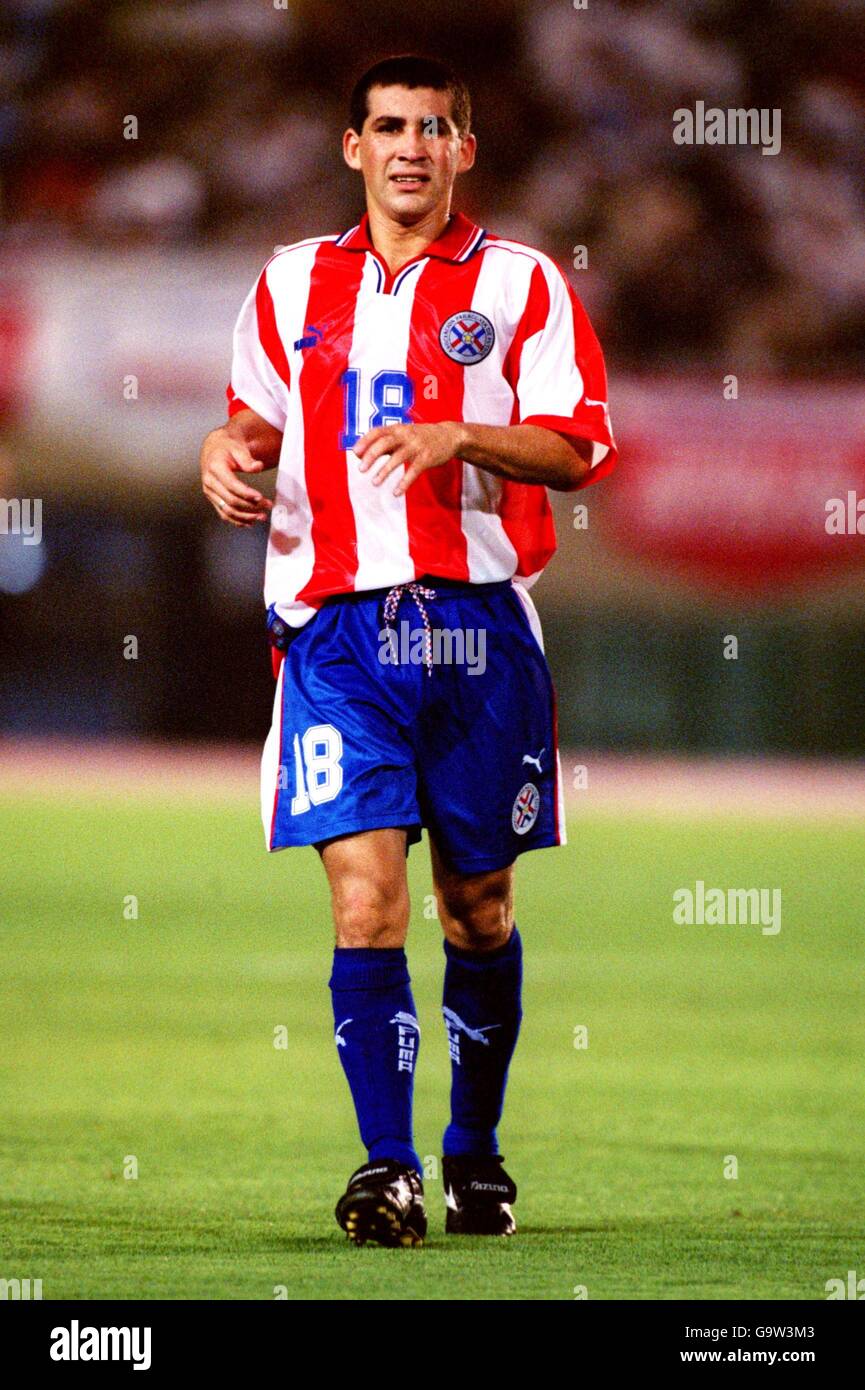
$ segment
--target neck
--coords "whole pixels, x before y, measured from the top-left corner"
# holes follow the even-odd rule
[[[436,208],[420,221],[409,226],[404,226],[394,221],[373,205],[368,205],[370,235],[373,245],[383,258],[392,274],[396,274],[402,266],[419,255],[432,243],[442,235],[450,218],[449,208]]]

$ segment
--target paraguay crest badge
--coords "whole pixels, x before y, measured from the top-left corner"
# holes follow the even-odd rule
[[[466,366],[481,362],[489,355],[495,341],[495,329],[490,319],[474,310],[456,312],[444,321],[440,330],[440,343],[446,355],[454,361]]]
[[[512,827],[516,834],[521,835],[525,834],[535,825],[540,809],[540,794],[538,788],[532,783],[526,783],[521,789],[514,802],[512,810]]]

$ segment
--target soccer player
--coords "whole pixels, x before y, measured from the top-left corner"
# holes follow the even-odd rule
[[[406,854],[426,826],[445,954],[443,1013],[452,1069],[450,1120],[442,1140],[447,1233],[510,1235],[516,1186],[503,1167],[496,1132],[521,1019],[522,944],[514,918],[514,861],[521,852],[565,843],[554,693],[529,588],[556,548],[547,488],[571,492],[609,473],[615,459],[602,354],[586,314],[555,263],[536,249],[493,235],[450,207],[454,182],[476,159],[465,84],[437,61],[407,55],[378,63],[355,86],[342,155],[363,177],[367,212],[352,229],[283,247],[266,263],[236,321],[227,423],[206,436],[201,457],[203,491],[225,521],[241,528],[270,519],[265,595],[276,682],[273,724],[262,757],[262,816],[268,850],[315,844],[329,882],[336,939],[331,979],[335,1037],[367,1155],[335,1209],[338,1222],[358,1244],[419,1245],[427,1229],[421,1166],[412,1135],[412,1095],[420,1036],[404,948],[409,923]],[[243,477],[279,466],[274,503]]]

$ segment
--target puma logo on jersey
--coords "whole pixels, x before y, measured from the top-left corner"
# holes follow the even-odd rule
[[[542,772],[541,759],[546,749],[542,748],[536,758],[530,755],[523,755],[522,760],[523,765],[527,764],[534,765],[537,769],[539,773]]]
[[[312,325],[306,325],[306,335],[294,341],[293,347],[296,351],[300,351],[317,346],[324,336],[322,330],[316,326]]]

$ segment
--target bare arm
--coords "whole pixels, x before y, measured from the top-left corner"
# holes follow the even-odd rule
[[[562,436],[550,429],[534,425],[495,426],[457,422],[443,422],[438,424],[382,426],[369,431],[357,444],[354,451],[362,460],[361,471],[367,471],[384,455],[390,455],[372,477],[373,484],[379,486],[396,469],[404,465],[404,475],[394,489],[396,496],[404,493],[421,473],[457,457],[498,476],[522,482],[544,485],[556,490],[570,491],[575,489],[591,468],[592,446],[590,441]]]
[[[535,425],[491,426],[470,423],[459,426],[465,437],[456,451],[456,456],[493,474],[518,481],[542,484],[555,490],[568,491],[573,489],[590,470],[593,449],[592,442],[577,438],[567,438],[547,428]]]
[[[200,455],[202,490],[221,518],[236,526],[246,527],[267,519],[273,504],[261,493],[245,484],[238,475],[264,472],[277,466],[283,435],[253,410],[246,409],[237,413],[224,425],[210,432],[203,442]]]

